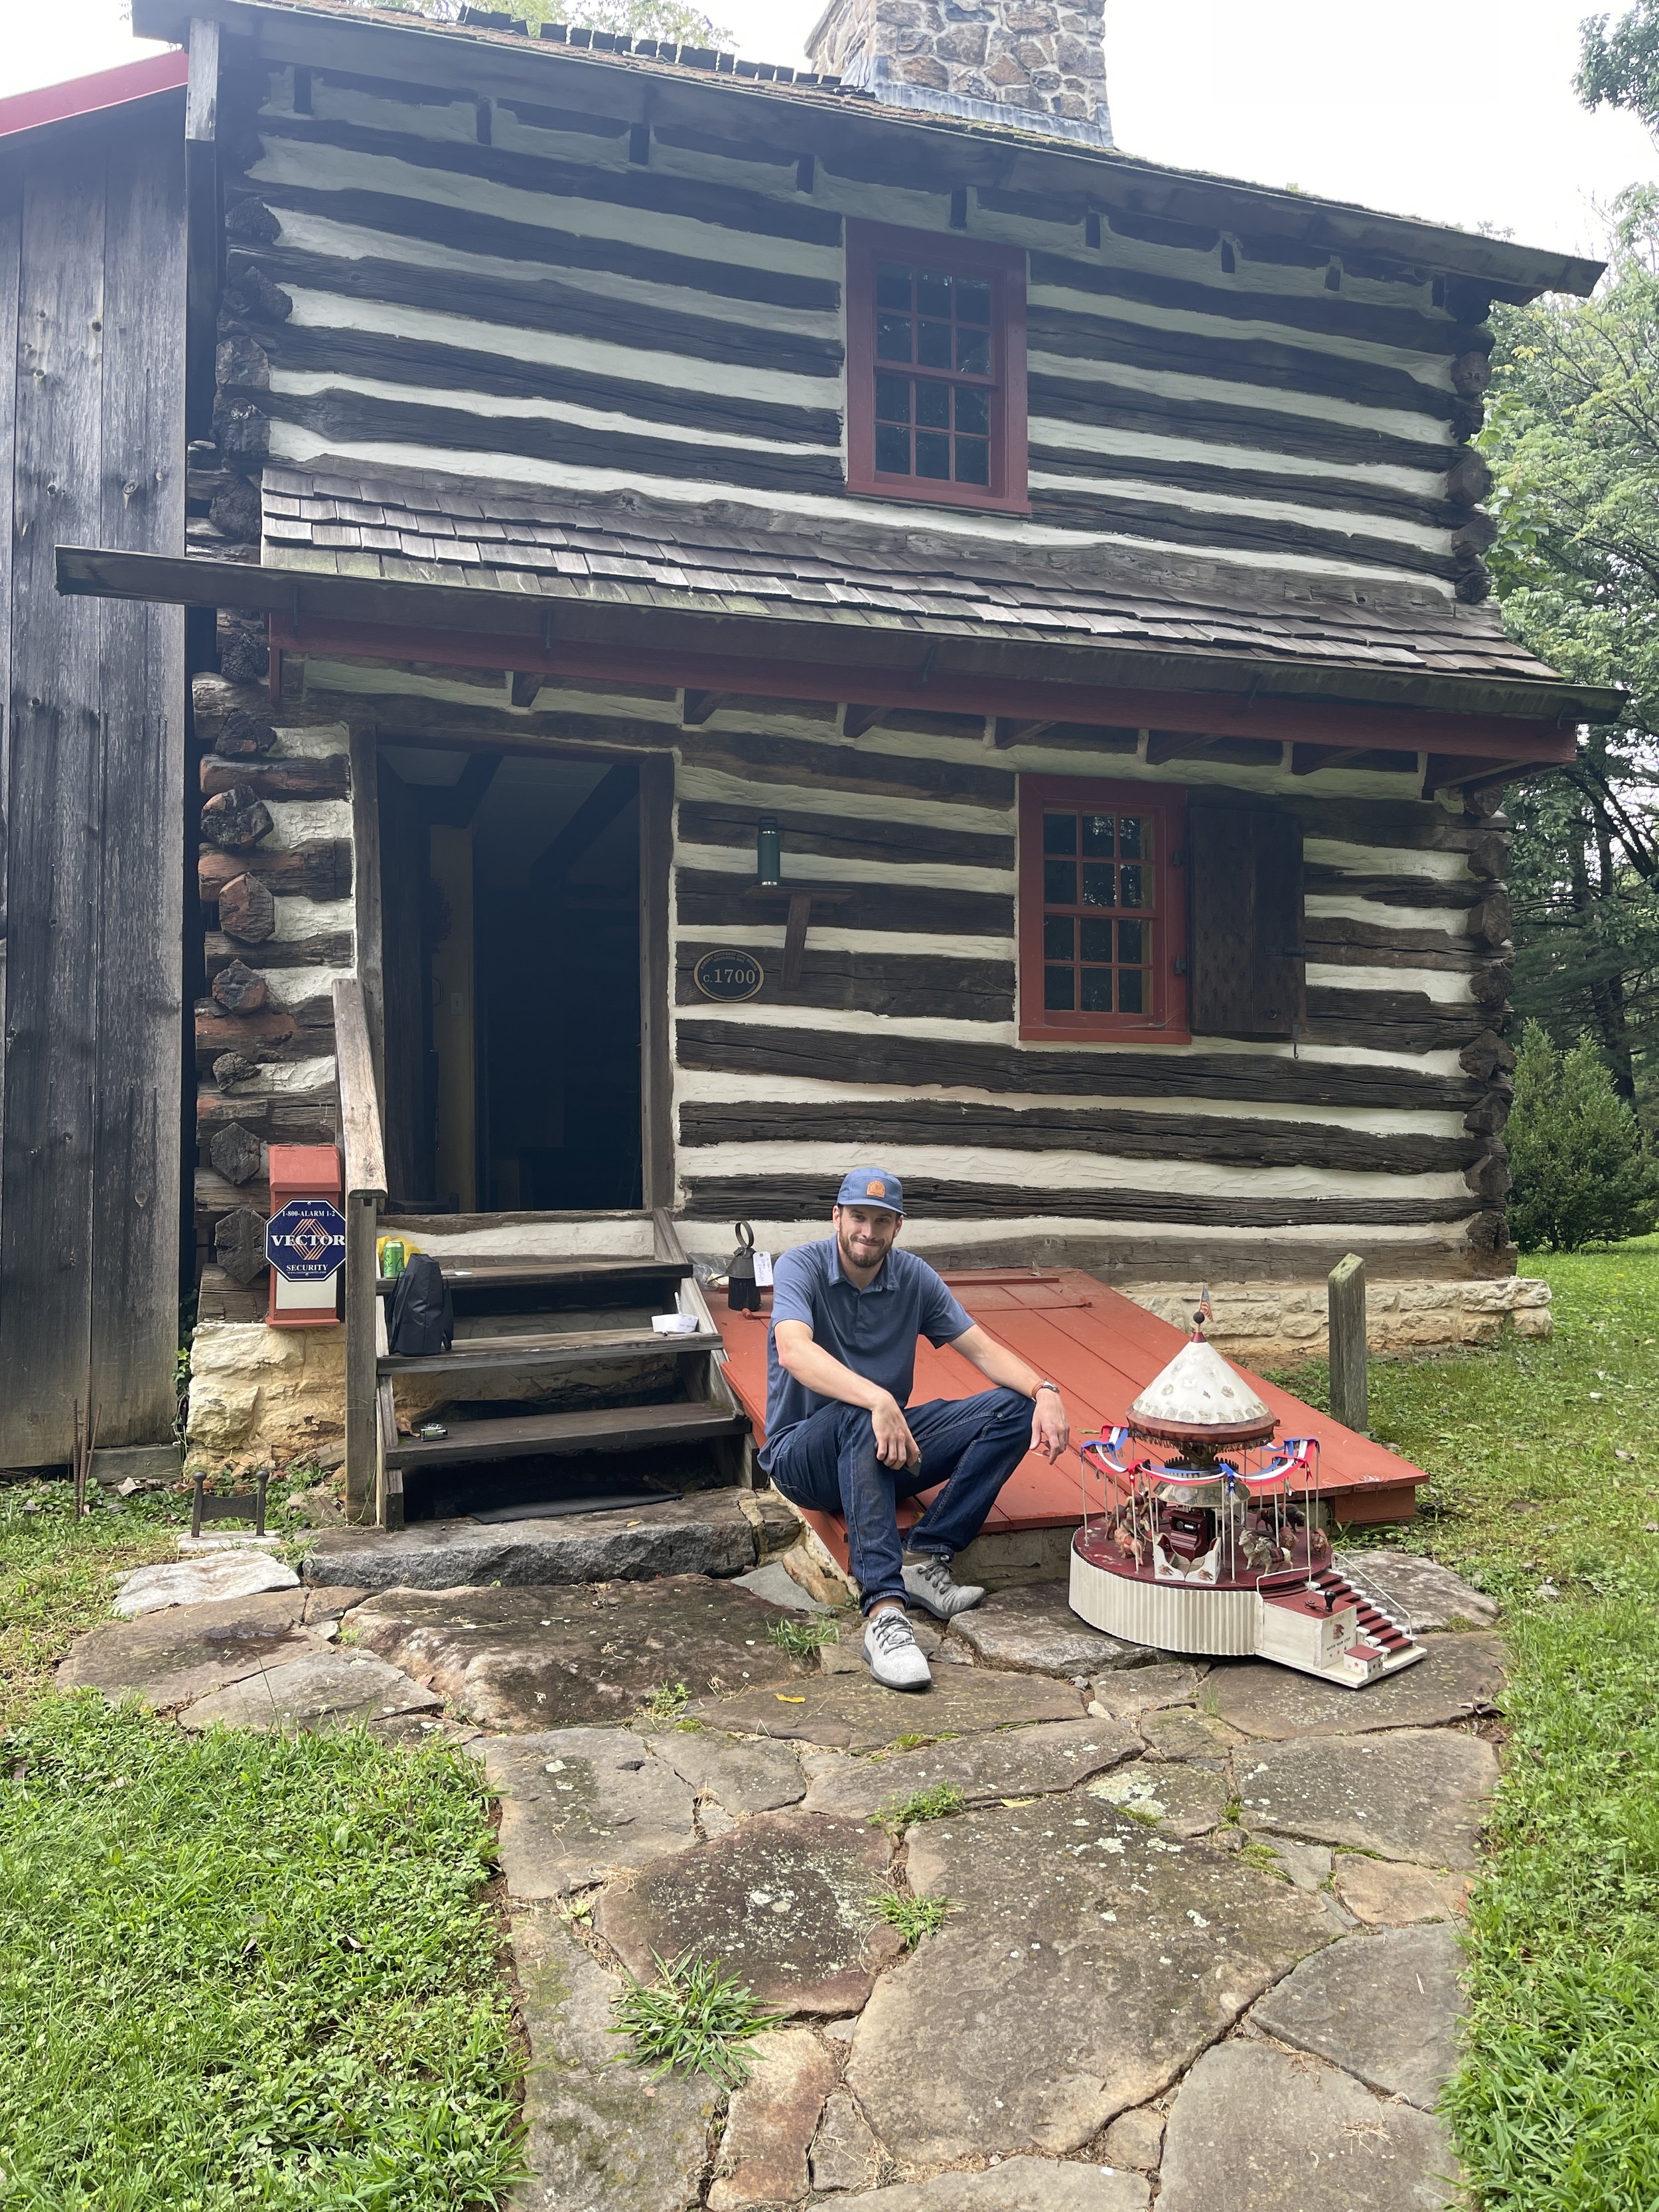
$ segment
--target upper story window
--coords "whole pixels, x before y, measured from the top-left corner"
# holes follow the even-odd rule
[[[1019,808],[1020,1030],[1023,1037],[1051,1041],[1100,1041],[1139,1034],[1182,1042],[1187,1035],[1186,961],[1187,933],[1183,874],[1186,793],[1177,787],[1023,776]]]
[[[1027,511],[1024,253],[1014,249],[855,222],[848,225],[848,484],[854,491],[985,509]]]

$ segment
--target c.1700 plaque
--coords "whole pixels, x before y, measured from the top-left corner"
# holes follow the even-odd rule
[[[763,988],[765,971],[760,961],[746,950],[720,949],[707,952],[698,958],[693,972],[696,987],[703,996],[719,1001],[739,1001],[752,998]]]

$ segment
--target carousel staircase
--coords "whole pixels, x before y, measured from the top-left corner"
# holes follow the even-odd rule
[[[1350,1602],[1357,1607],[1358,1631],[1366,1642],[1378,1648],[1389,1658],[1398,1658],[1416,1649],[1415,1641],[1407,1628],[1368,1596],[1338,1570],[1332,1567],[1309,1577],[1326,1602],[1328,1611],[1334,1612]]]
[[[414,1518],[487,1516],[492,1520],[583,1510],[636,1496],[642,1501],[740,1479],[750,1423],[725,1388],[714,1355],[722,1348],[680,1249],[662,1250],[648,1257],[504,1258],[444,1249],[436,1255],[455,1308],[452,1348],[431,1356],[400,1356],[389,1350],[386,1325],[395,1284],[381,1282],[376,1364],[383,1523],[392,1529]],[[694,1316],[696,1331],[674,1336],[653,1332],[652,1316],[678,1311]],[[384,1230],[424,1248],[431,1224],[386,1221]],[[416,1434],[430,1415],[443,1434]]]

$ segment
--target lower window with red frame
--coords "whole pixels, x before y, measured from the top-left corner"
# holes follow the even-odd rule
[[[1019,1030],[1022,1038],[1053,1042],[1188,1041],[1186,974],[1187,927],[1184,867],[1186,792],[1177,787],[1023,776],[1019,787]]]

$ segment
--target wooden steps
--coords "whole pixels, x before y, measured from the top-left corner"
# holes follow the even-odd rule
[[[749,1431],[747,1419],[713,1402],[684,1401],[674,1403],[448,1422],[447,1437],[430,1440],[401,1437],[386,1449],[386,1464],[407,1474],[421,1468],[523,1457],[630,1450],[740,1437]]]
[[[614,1364],[636,1359],[718,1352],[722,1341],[717,1331],[677,1336],[661,1336],[649,1329],[577,1329],[534,1334],[457,1338],[449,1352],[428,1356],[381,1354],[377,1364],[381,1375],[475,1376],[509,1368],[531,1373]]]
[[[663,1290],[690,1277],[693,1270],[688,1261],[629,1259],[625,1260],[583,1259],[569,1261],[454,1257],[440,1257],[441,1272],[452,1293],[533,1289],[556,1292],[592,1289],[610,1293],[631,1288]],[[396,1279],[381,1279],[376,1286],[383,1298],[393,1296]]]

